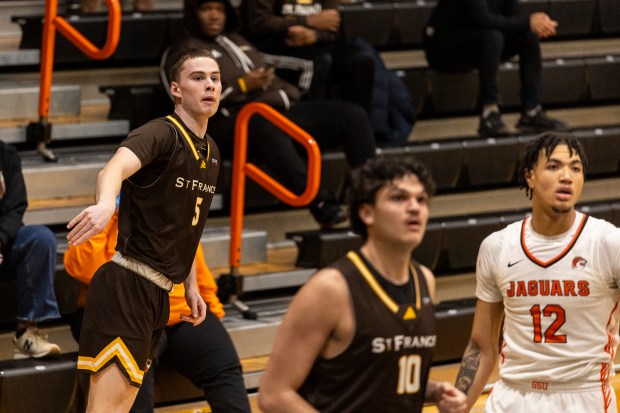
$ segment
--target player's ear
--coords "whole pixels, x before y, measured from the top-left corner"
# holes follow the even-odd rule
[[[181,96],[180,89],[178,83],[174,81],[172,81],[170,85],[171,93],[173,96],[178,97],[180,98]]]
[[[530,189],[533,189],[534,181],[534,177],[533,170],[526,170],[525,173],[525,180],[527,184]]]
[[[360,218],[361,221],[367,226],[372,225],[374,222],[374,209],[372,205],[368,204],[361,204],[358,210],[358,214]]]

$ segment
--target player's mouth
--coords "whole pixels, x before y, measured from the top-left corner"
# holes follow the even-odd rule
[[[572,197],[573,193],[572,188],[565,186],[559,188],[556,192],[556,197],[560,200],[565,201],[569,200]]]
[[[407,228],[410,230],[417,231],[419,231],[420,230],[422,225],[421,224],[420,220],[417,218],[412,218],[406,221]]]

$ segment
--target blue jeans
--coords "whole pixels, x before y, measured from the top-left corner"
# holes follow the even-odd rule
[[[23,226],[19,229],[15,239],[3,248],[4,260],[0,268],[0,275],[10,275],[16,278],[17,290],[17,321],[23,321],[38,322],[46,320],[60,318],[58,306],[54,290],[54,281],[56,262],[56,237],[50,229],[42,225],[34,225],[30,226]]]

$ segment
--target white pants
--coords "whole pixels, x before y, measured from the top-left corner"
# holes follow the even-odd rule
[[[605,392],[603,389],[593,390],[557,392],[544,392],[524,390],[511,387],[499,380],[494,386],[492,391],[486,402],[485,413],[618,413],[614,389],[609,384]]]

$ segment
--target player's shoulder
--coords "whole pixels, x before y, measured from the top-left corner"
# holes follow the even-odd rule
[[[588,214],[588,218],[586,228],[590,229],[594,229],[602,231],[620,231],[620,228],[617,227],[612,223],[606,220],[589,215]]]
[[[610,222],[596,217],[588,216],[588,220],[584,231],[590,235],[590,236],[602,239],[603,245],[607,245],[613,248],[620,248],[620,229]]]
[[[128,135],[128,139],[139,137],[141,139],[148,137],[158,139],[165,139],[170,137],[174,137],[174,126],[164,117],[151,120],[140,126],[132,130]]]
[[[339,269],[332,267],[326,267],[313,274],[304,287],[305,288],[310,290],[314,293],[318,294],[327,298],[328,297],[336,298],[348,295],[348,287],[343,274]]]
[[[493,232],[486,237],[483,241],[481,247],[490,248],[500,248],[505,241],[515,237],[520,237],[520,233],[523,221],[524,220],[513,222],[501,229]]]

